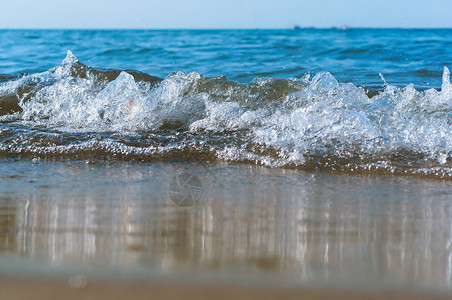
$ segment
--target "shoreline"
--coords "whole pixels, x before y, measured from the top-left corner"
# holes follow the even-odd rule
[[[270,282],[274,290],[289,299],[292,295],[323,298],[331,294],[352,295],[358,299],[375,296],[385,300],[387,293],[397,293],[396,299],[408,299],[406,295],[451,293],[450,239],[452,214],[450,181],[428,180],[409,177],[314,173],[235,164],[214,164],[207,166],[191,163],[154,163],[84,164],[79,161],[4,161],[0,162],[0,189],[4,191],[0,196],[0,291],[12,296],[16,293],[13,286],[30,285],[38,294],[47,291],[58,293],[66,290],[70,274],[84,274],[89,278],[86,298],[111,288],[130,297],[134,291],[129,285],[134,285],[138,291],[167,295],[169,287],[177,287],[181,295],[190,294],[194,299],[209,286],[210,294],[200,296],[208,298],[230,286],[230,296],[270,294],[257,288]],[[170,192],[189,192],[174,190],[173,179],[188,173],[198,178],[199,195],[192,194],[198,204],[187,207],[177,206]],[[17,297],[22,297],[24,292],[19,290]],[[40,292],[40,284],[47,288]]]

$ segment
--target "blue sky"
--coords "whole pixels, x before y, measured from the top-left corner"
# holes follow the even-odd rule
[[[285,28],[292,27],[296,24],[303,26],[327,27],[348,25],[354,27],[444,27],[452,28],[452,0],[317,0],[228,0],[224,1],[204,0],[81,0],[74,1],[38,0],[16,0],[3,2],[1,6],[0,28]]]

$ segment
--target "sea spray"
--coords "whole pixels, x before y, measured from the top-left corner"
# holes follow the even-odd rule
[[[412,84],[402,87],[384,83],[384,90],[370,93],[368,88],[340,82],[328,72],[319,72],[311,79],[307,76],[300,78],[281,79],[277,78],[257,78],[249,83],[238,83],[223,76],[209,77],[195,73],[174,72],[162,79],[141,73],[116,70],[99,70],[80,63],[69,51],[62,64],[48,71],[10,79],[0,83],[0,102],[9,104],[10,110],[2,110],[1,155],[76,156],[100,155],[136,159],[167,159],[205,155],[212,159],[256,163],[270,166],[285,167],[357,170],[376,170],[413,174],[422,173],[433,176],[452,177],[452,89],[449,70],[444,66],[442,90],[416,90]]]

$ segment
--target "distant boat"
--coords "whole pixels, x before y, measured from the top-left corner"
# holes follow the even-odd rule
[[[293,26],[293,30],[297,30],[308,29],[315,29],[315,27],[302,27],[298,25],[294,25],[296,26]]]

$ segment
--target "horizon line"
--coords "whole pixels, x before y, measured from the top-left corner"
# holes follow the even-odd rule
[[[0,28],[0,30],[106,30],[132,30],[152,30],[157,31],[161,30],[166,31],[175,30],[173,31],[194,30],[213,30],[211,31],[220,30],[282,30],[295,30],[293,31],[302,30],[326,30],[331,29],[340,30],[369,29],[388,29],[411,30],[439,30],[452,29],[452,27],[365,27],[335,26],[327,27],[305,26],[294,25],[293,27],[287,27],[261,28],[257,27],[253,28],[252,27],[242,28],[225,27],[211,28],[195,28],[197,27],[189,28],[170,28],[135,27],[110,27],[54,27],[8,27]]]

